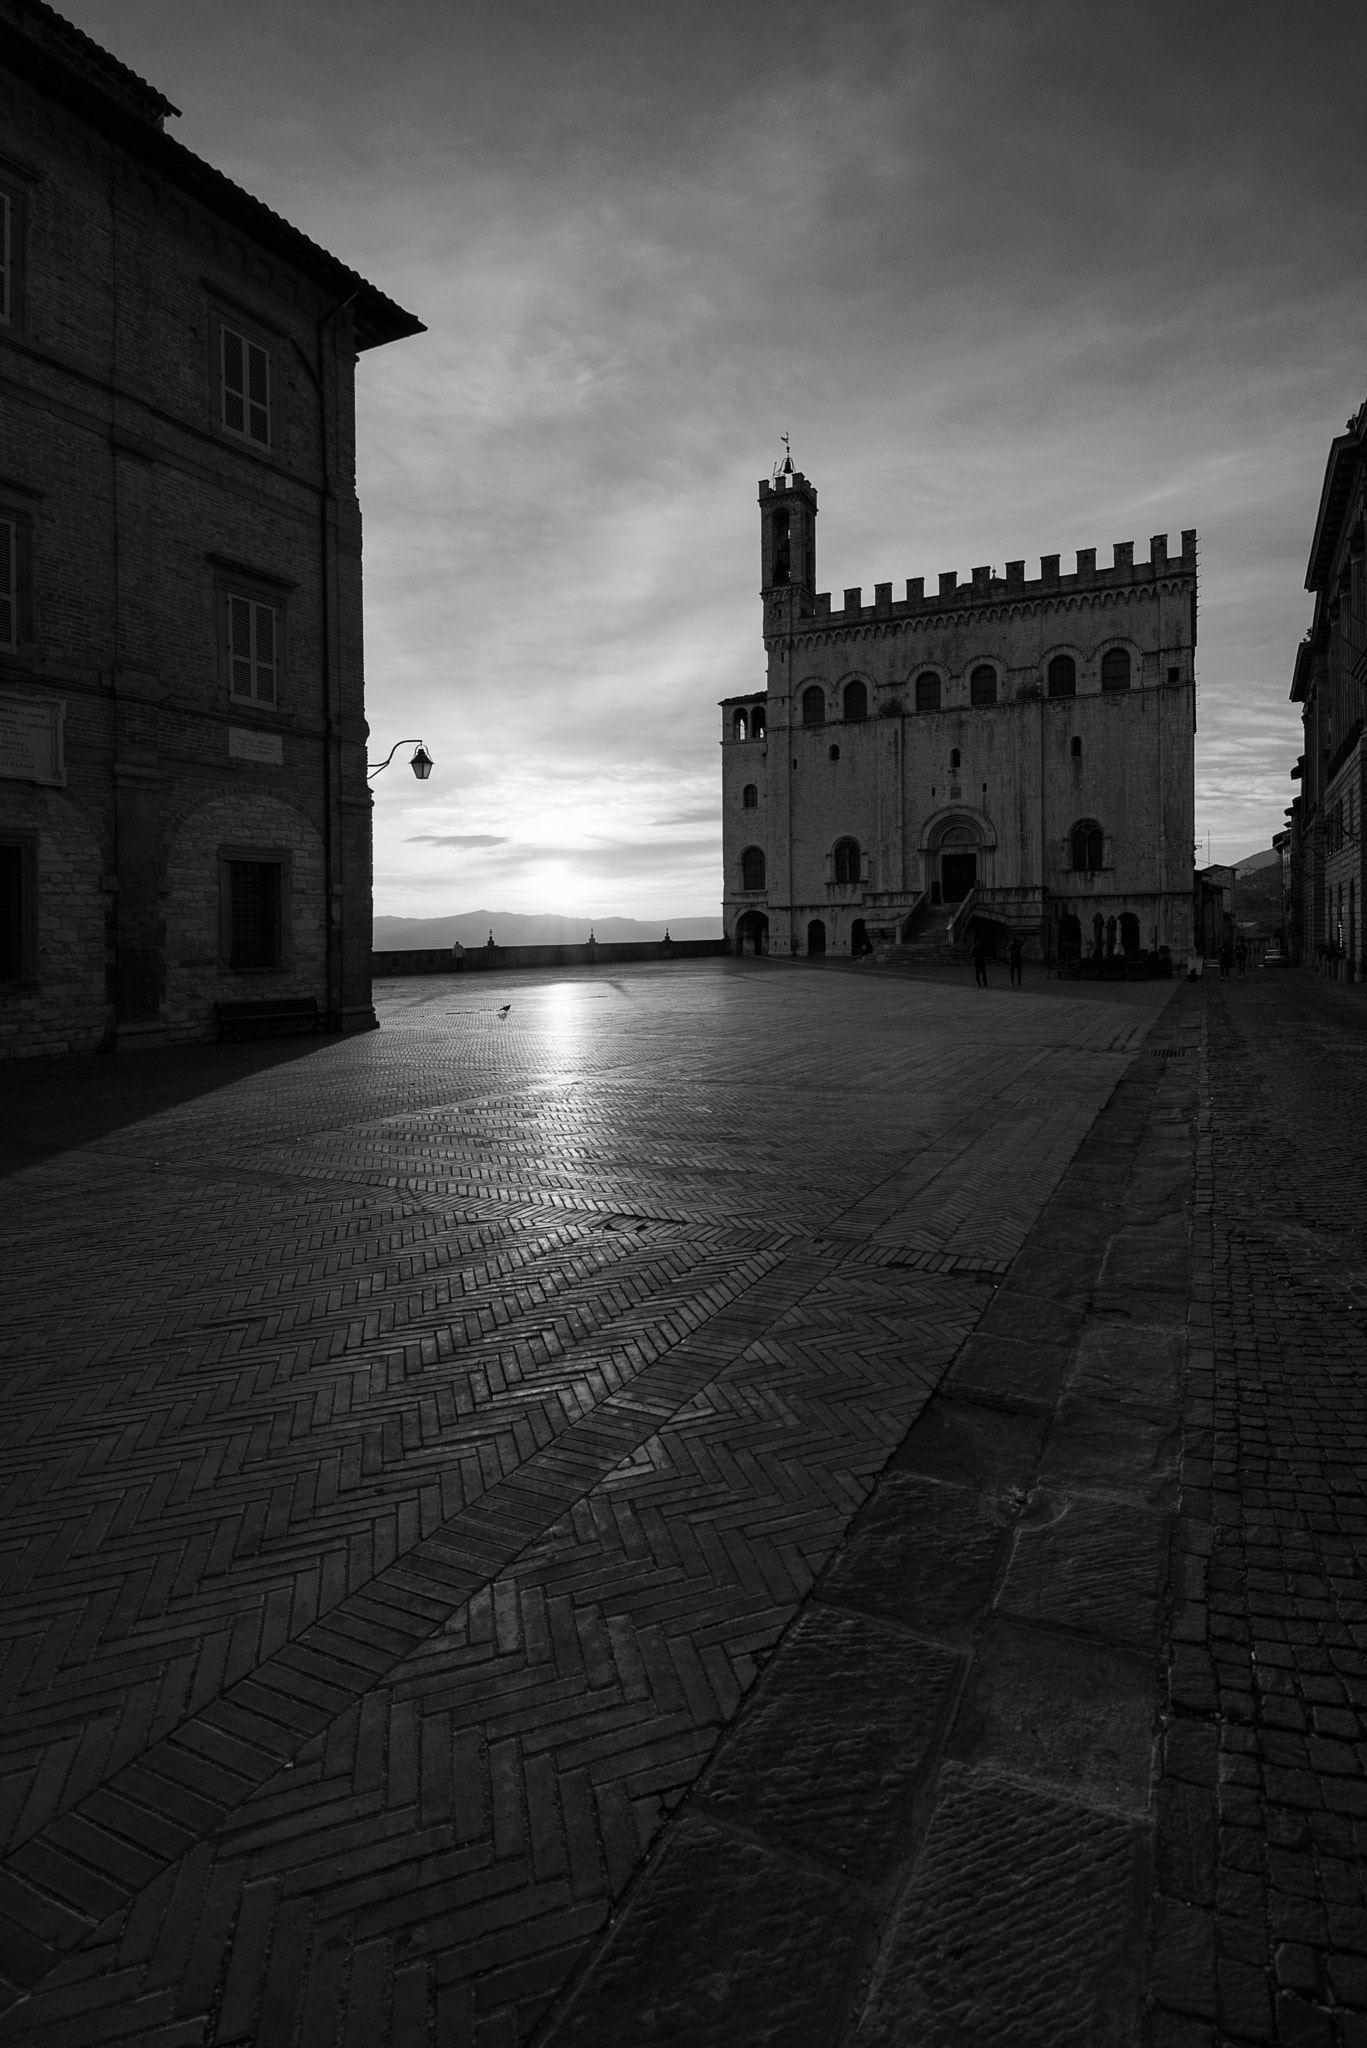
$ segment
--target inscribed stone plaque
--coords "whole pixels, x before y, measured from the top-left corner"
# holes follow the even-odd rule
[[[0,777],[64,786],[66,781],[63,742],[64,704],[0,693]]]
[[[230,727],[228,745],[230,757],[278,766],[282,765],[283,755],[282,738],[277,734],[244,728]]]

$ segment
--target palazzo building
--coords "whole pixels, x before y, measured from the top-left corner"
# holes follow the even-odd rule
[[[991,948],[1019,932],[1031,957],[1169,953],[1179,967],[1192,949],[1197,537],[1185,531],[1177,557],[1155,536],[1146,561],[1134,562],[1132,543],[1116,544],[1112,566],[1098,568],[1094,549],[1079,550],[1071,575],[1050,555],[1030,580],[1023,561],[942,576],[930,595],[918,577],[894,600],[892,583],[845,590],[839,606],[816,589],[817,490],[789,464],[759,487],[766,686],[722,703],[724,927],[737,952],[850,953],[936,929],[955,941],[975,927]]]
[[[1367,581],[1363,534],[1367,521],[1367,401],[1331,445],[1305,582],[1315,601],[1311,631],[1297,652],[1290,695],[1302,712],[1303,753],[1292,774],[1302,785],[1290,821],[1294,863],[1293,946],[1296,958],[1348,981],[1367,977],[1367,939],[1362,928],[1367,871],[1363,832],[1364,769],[1364,715],[1367,711]]]
[[[362,660],[361,531],[354,477],[355,366],[359,352],[421,331],[421,322],[166,133],[170,102],[40,0],[0,0],[0,1051],[3,1055],[151,1047],[213,1035],[216,1003],[269,1000],[309,1003],[332,1029],[372,1025],[370,839]]]

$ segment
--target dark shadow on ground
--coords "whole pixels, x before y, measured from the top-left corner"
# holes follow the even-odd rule
[[[9,1060],[0,1064],[0,1176],[12,1174],[43,1159],[102,1138],[113,1131],[222,1088],[244,1077],[319,1053],[331,1042],[319,1036],[256,1043],[184,1045],[154,1052]]]

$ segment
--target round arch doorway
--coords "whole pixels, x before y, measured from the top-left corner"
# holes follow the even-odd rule
[[[747,956],[759,956],[767,954],[769,949],[769,920],[765,914],[757,910],[747,910],[739,919],[735,928],[735,949],[737,954]]]
[[[978,836],[971,825],[958,823],[949,825],[941,835],[938,848],[939,882],[941,901],[947,905],[959,904],[971,893],[978,880]]]
[[[806,950],[809,957],[824,957],[827,950],[827,934],[824,920],[817,919],[809,922],[807,929],[807,939]]]

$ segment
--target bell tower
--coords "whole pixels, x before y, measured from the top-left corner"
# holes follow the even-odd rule
[[[817,494],[813,485],[794,467],[789,453],[771,478],[759,482],[761,521],[761,566],[765,637],[788,631],[799,618],[812,617],[815,611]]]

